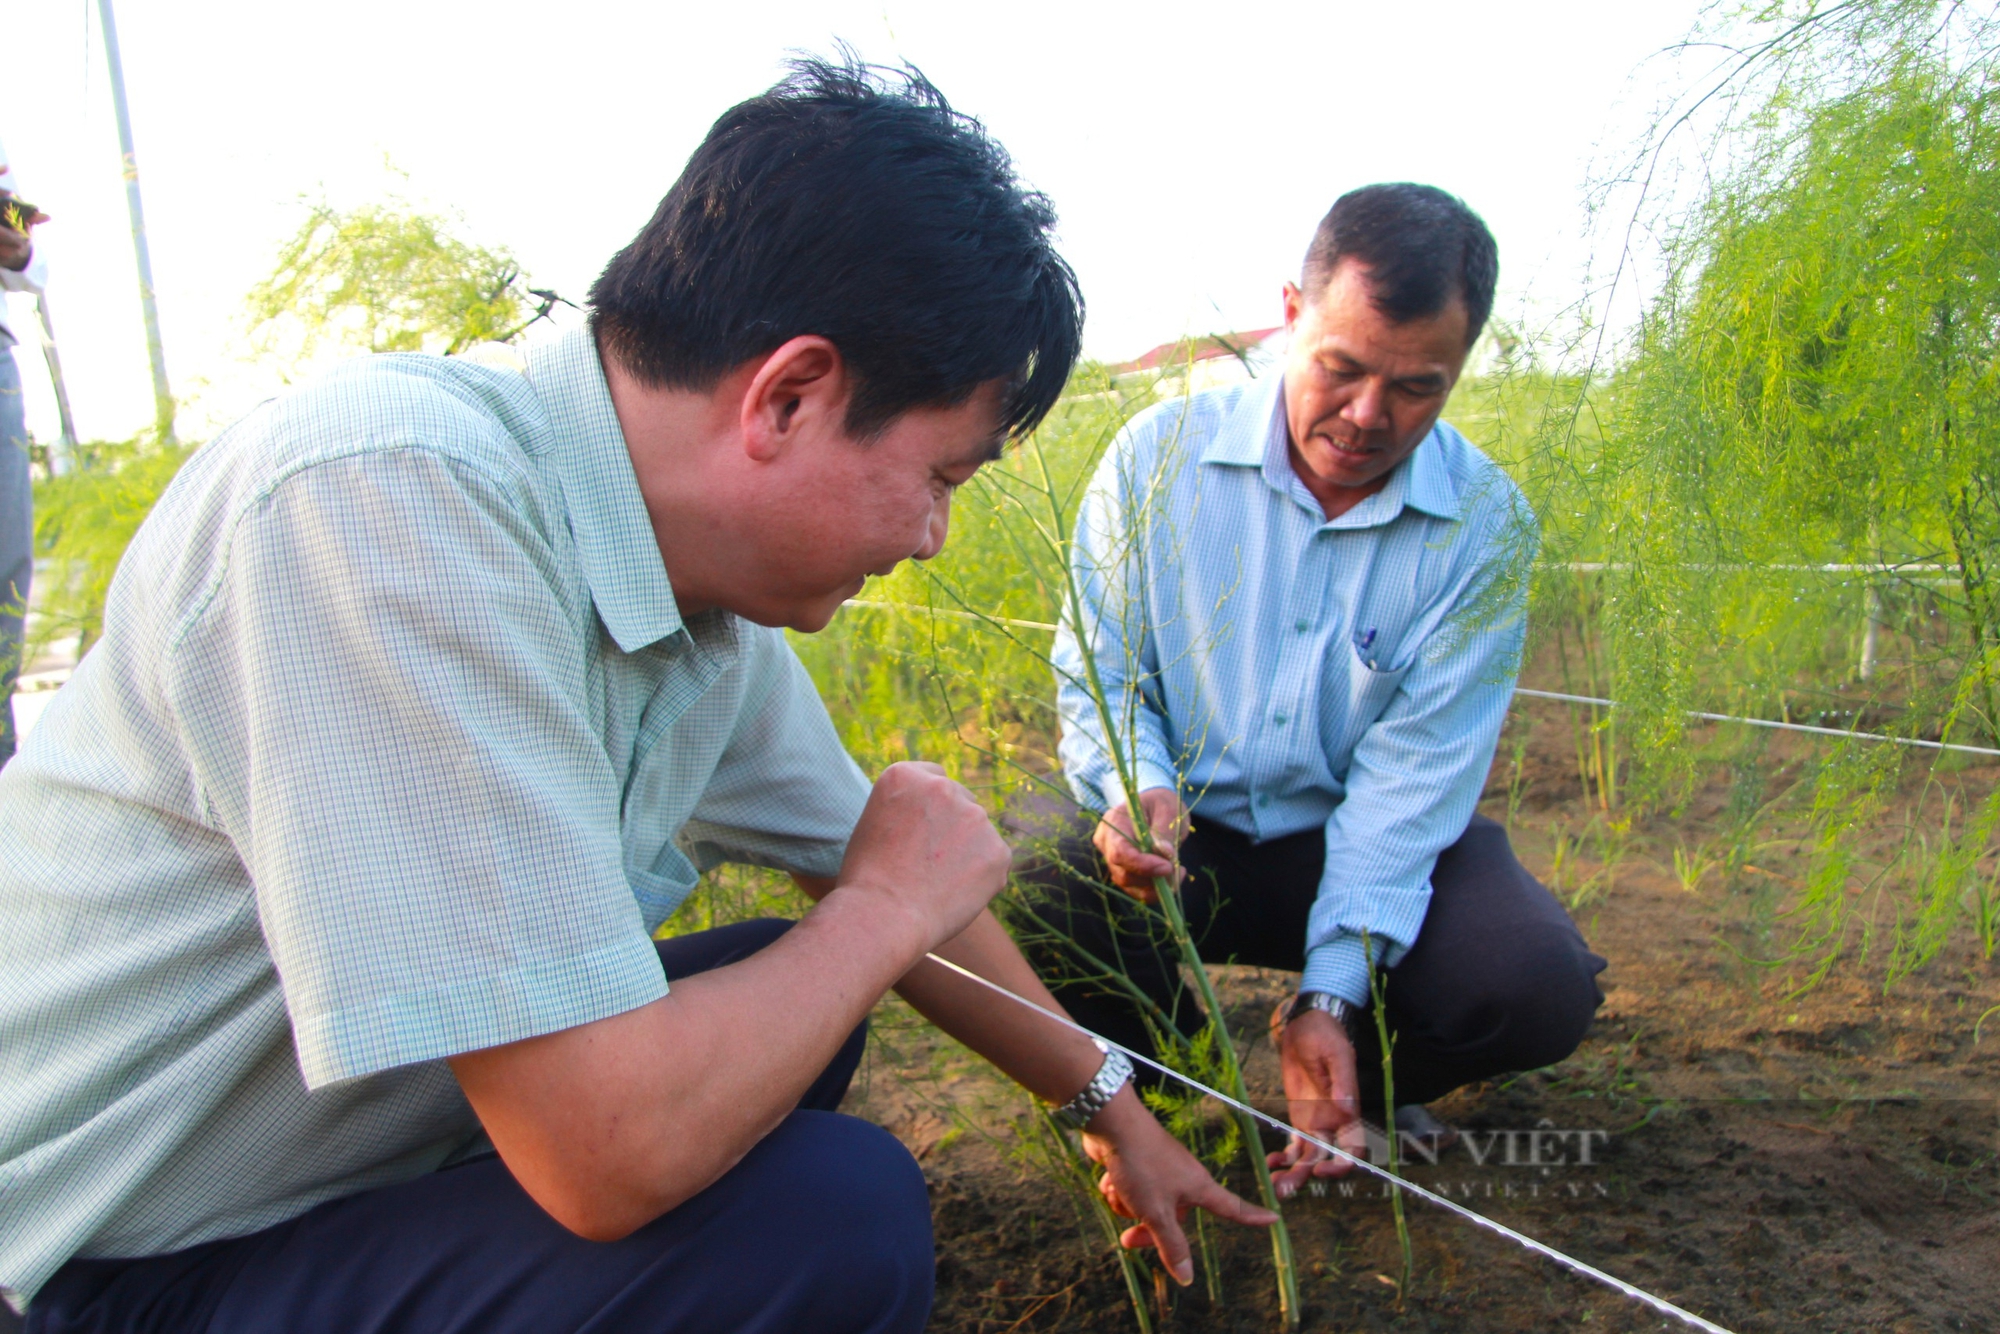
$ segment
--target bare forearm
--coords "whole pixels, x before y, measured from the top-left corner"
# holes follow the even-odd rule
[[[921,960],[894,985],[898,994],[938,1027],[984,1057],[1037,1096],[1059,1104],[1068,1101],[1088,1083],[1104,1058],[1089,1041],[930,961]],[[1056,1013],[1064,1013],[990,910],[982,913],[965,932],[934,951],[940,956]],[[795,876],[807,896],[821,899],[832,889],[833,881]]]
[[[834,893],[770,947],[738,963],[675,982],[667,998],[592,1025],[452,1059],[452,1067],[511,1171],[552,1216],[577,1233],[602,1240],[621,1236],[689,1198],[726,1172],[788,1113],[846,1036],[923,948],[922,928],[852,894]],[[571,1096],[578,1086],[594,1091],[587,1101]],[[630,1060],[635,1049],[651,1059]]]
[[[937,1026],[983,1056],[1038,1097],[1060,1104],[1075,1096],[1095,1074],[1104,1057],[1086,1039],[930,961],[922,959],[896,985],[896,992]],[[938,955],[1058,1014],[1063,1008],[1046,989],[996,918],[986,911],[965,932],[935,951]]]

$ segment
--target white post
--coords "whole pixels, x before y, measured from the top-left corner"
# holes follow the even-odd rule
[[[1864,633],[1858,670],[1858,679],[1864,682],[1871,681],[1876,673],[1880,611],[1880,593],[1876,584],[1870,583],[1864,586]]]
[[[1876,675],[1880,621],[1882,610],[1880,586],[1872,577],[1863,587],[1864,633],[1857,675],[1861,682],[1871,682]],[[1868,533],[1868,550],[1874,567],[1869,570],[1870,576],[1880,576],[1882,557],[1879,522],[1871,520]]]
[[[41,333],[41,345],[52,383],[59,415],[60,437],[50,451],[49,462],[51,475],[66,476],[74,468],[77,438],[56,342],[46,293],[37,293],[37,309]]]
[[[127,102],[111,0],[98,0],[123,166],[156,405],[156,431],[162,443],[173,443],[175,406],[168,383]]]

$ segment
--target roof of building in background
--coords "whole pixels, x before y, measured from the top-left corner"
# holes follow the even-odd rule
[[[1134,360],[1113,365],[1108,368],[1115,375],[1182,366],[1228,357],[1241,359],[1274,335],[1283,331],[1283,325],[1264,329],[1211,334],[1195,338],[1185,338],[1159,345]]]

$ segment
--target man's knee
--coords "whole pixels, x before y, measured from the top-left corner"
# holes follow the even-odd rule
[[[1438,858],[1431,912],[1410,958],[1410,983],[1433,994],[1425,1006],[1431,1039],[1444,1047],[1464,1051],[1485,1047],[1512,1069],[1536,1068],[1564,1058],[1582,1041],[1603,998],[1595,979],[1606,963],[1590,950],[1560,902],[1519,864],[1502,825],[1476,815],[1459,841]]]
[[[765,1141],[770,1151],[756,1167],[770,1210],[760,1216],[768,1245],[798,1258],[831,1311],[875,1314],[844,1327],[880,1331],[920,1330],[928,1317],[934,1281],[934,1251],[928,1191],[921,1169],[905,1147],[882,1128],[856,1118],[830,1113],[796,1112]]]
[[[1512,1069],[1531,1068],[1563,1058],[1582,1040],[1603,998],[1595,980],[1606,961],[1591,952],[1568,917],[1551,901],[1547,913],[1521,913],[1510,920],[1486,921],[1476,933],[1454,932],[1454,940],[1434,939],[1421,959],[1416,951],[1388,976],[1392,1014],[1439,1049],[1469,1053],[1481,1048],[1507,1048]]]
[[[1572,1053],[1587,1034],[1603,997],[1595,979],[1606,961],[1589,951],[1579,935],[1572,931],[1551,931],[1513,951],[1483,978],[1476,992],[1464,998],[1465,1037],[1475,1040],[1474,1032],[1485,1031],[1497,1049],[1494,1058],[1507,1069],[1533,1069],[1556,1063]]]
[[[1606,961],[1588,950],[1579,937],[1570,942],[1558,942],[1541,956],[1530,960],[1530,978],[1533,984],[1533,1003],[1522,1008],[1534,1021],[1532,1029],[1523,1035],[1534,1038],[1522,1068],[1535,1068],[1555,1063],[1575,1051],[1588,1032],[1604,998],[1595,978],[1606,967]]]

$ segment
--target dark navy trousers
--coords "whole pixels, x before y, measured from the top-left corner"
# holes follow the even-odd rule
[[[897,1140],[872,1124],[834,1112],[863,1053],[865,1025],[854,1033],[792,1114],[721,1179],[673,1211],[617,1243],[586,1242],[557,1225],[521,1190],[499,1158],[489,1155],[413,1180],[330,1202],[265,1231],[152,1258],[72,1261],[37,1295],[25,1322],[30,1334],[661,1334],[806,1334],[921,1331],[933,1291],[933,1247],[927,1189],[919,1167]],[[677,938],[658,947],[669,977],[682,977],[738,960],[774,941],[790,924],[760,920]]]
[[[1396,967],[1385,971],[1387,1023],[1394,1036],[1394,1080],[1399,1103],[1425,1103],[1472,1081],[1553,1064],[1576,1050],[1604,998],[1595,980],[1607,962],[1592,952],[1560,903],[1516,859],[1503,826],[1476,814],[1459,840],[1439,856],[1431,879],[1432,897],[1417,940]],[[1154,919],[1114,888],[1093,845],[1080,835],[1023,873],[1035,922],[1020,930],[1023,948],[1076,1021],[1139,1051],[1152,1051],[1153,1038],[1141,1009],[1126,992],[1094,978],[1080,956],[1117,963],[1182,1031],[1195,1033],[1207,1019],[1182,982],[1178,958]],[[1317,828],[1261,843],[1220,824],[1197,822],[1181,846],[1183,909],[1205,960],[1301,971],[1307,923],[1325,868],[1324,834]],[[1379,1107],[1382,1083],[1380,1045],[1373,1022],[1362,1022],[1354,1030],[1362,1106]]]

